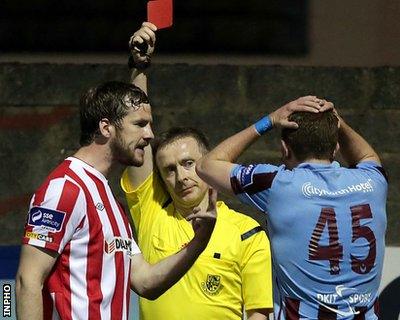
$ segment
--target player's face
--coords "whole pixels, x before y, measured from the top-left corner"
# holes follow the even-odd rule
[[[122,164],[132,166],[142,166],[144,159],[144,149],[154,137],[151,126],[152,118],[150,104],[142,104],[140,108],[136,109],[130,109],[127,115],[122,120],[121,127],[116,129],[115,137],[111,143],[112,150],[114,159],[115,159]]]
[[[157,151],[156,158],[156,163],[162,178],[175,204],[181,207],[190,208],[199,204],[207,194],[208,186],[205,182],[200,179],[195,170],[195,164],[203,155],[196,140],[191,137],[185,137],[176,140]]]

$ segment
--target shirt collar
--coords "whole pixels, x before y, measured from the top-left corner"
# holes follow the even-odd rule
[[[300,164],[295,168],[313,168],[324,169],[328,169],[339,168],[340,166],[340,165],[337,161],[333,161],[333,162],[329,164],[315,163],[309,162],[305,162]]]
[[[91,173],[101,180],[106,183],[108,183],[108,181],[106,177],[99,171],[92,166],[80,159],[72,156],[71,156],[66,159],[66,160],[73,161],[71,162],[79,163],[83,168]]]

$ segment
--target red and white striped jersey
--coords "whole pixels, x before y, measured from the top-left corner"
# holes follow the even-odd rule
[[[43,291],[44,319],[128,319],[130,292],[130,256],[141,252],[133,238],[127,217],[121,205],[116,201],[106,179],[100,172],[77,158],[69,157],[52,172],[32,197],[24,234],[23,243],[59,252],[59,256],[45,284]]]

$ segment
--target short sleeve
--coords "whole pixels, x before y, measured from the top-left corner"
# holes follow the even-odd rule
[[[132,239],[132,247],[131,254],[133,255],[142,253],[141,252],[141,251],[139,247],[134,239]]]
[[[246,310],[265,308],[273,308],[272,277],[272,271],[271,262],[270,245],[267,236],[260,226],[258,226],[248,231],[244,235],[248,234],[248,237],[244,239],[242,234],[242,239],[243,249],[242,254],[241,269],[243,293],[244,304]]]
[[[231,186],[233,191],[241,202],[255,206],[258,209],[265,212],[267,207],[265,205],[268,201],[268,193],[278,172],[282,168],[267,164],[252,164],[247,166],[243,165],[236,165],[231,172]]]
[[[132,187],[127,170],[126,168],[121,178],[121,186],[126,195],[129,211],[137,229],[144,220],[151,221],[151,216],[159,211],[167,202],[169,198],[169,194],[167,193],[157,172],[153,171],[141,185],[136,188]]]
[[[373,161],[364,161],[357,164],[356,168],[359,169],[363,170],[366,174],[370,176],[370,178],[378,181],[386,185],[388,181],[388,177],[386,172],[384,168],[379,164]]]
[[[24,231],[23,243],[44,248],[61,253],[66,245],[72,238],[77,229],[81,226],[86,215],[86,200],[83,192],[79,186],[65,178],[53,179],[47,184],[41,187],[34,195],[31,202]]]

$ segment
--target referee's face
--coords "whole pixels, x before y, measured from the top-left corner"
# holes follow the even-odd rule
[[[208,186],[204,181],[200,179],[195,170],[195,164],[203,155],[197,141],[192,137],[184,137],[176,140],[158,150],[156,156],[156,163],[162,178],[177,208],[190,208],[199,205],[207,193]]]

